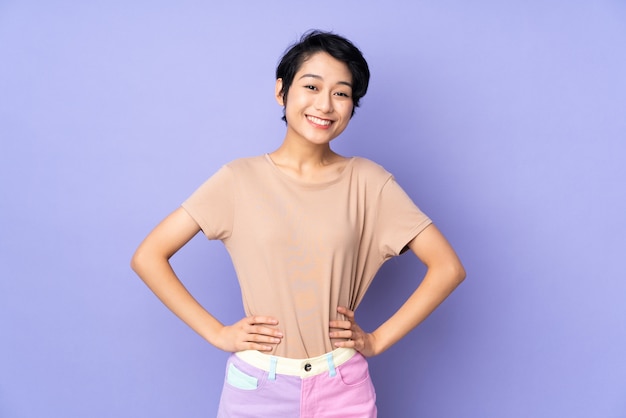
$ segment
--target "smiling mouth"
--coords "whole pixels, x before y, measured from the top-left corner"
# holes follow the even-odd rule
[[[332,121],[331,120],[323,119],[313,116],[309,115],[307,115],[307,119],[314,124],[326,127],[331,125],[332,123]]]

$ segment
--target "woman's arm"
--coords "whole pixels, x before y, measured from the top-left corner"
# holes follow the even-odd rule
[[[193,218],[182,208],[178,208],[163,220],[144,240],[137,249],[131,260],[131,267],[163,303],[175,314],[196,332],[211,344],[222,350],[232,352],[251,349],[269,352],[280,340],[283,335],[277,330],[264,325],[277,325],[277,319],[261,316],[247,317],[230,326],[224,326],[198,303],[177,277],[169,262],[170,258],[199,232],[200,228]]]
[[[331,321],[331,328],[337,328],[342,330],[331,332],[331,338],[347,338],[351,340],[334,343],[338,347],[351,347],[356,349],[366,356],[373,356],[382,353],[402,338],[429,316],[465,278],[465,271],[456,253],[445,238],[434,225],[430,225],[409,243],[409,247],[414,253],[427,267],[427,271],[422,282],[396,313],[372,333],[365,333],[355,321],[353,312],[344,307],[339,307],[338,311],[347,317],[348,321]]]

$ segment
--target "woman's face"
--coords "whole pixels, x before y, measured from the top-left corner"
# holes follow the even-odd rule
[[[280,92],[282,87],[282,79],[277,80],[276,87],[276,96],[278,103],[285,107],[285,114],[287,122],[287,139],[307,142],[320,145],[327,144],[341,133],[347,126],[350,120],[353,108],[352,91],[352,76],[346,64],[336,59],[324,52],[318,52],[305,61],[295,75],[287,95],[286,104]]]

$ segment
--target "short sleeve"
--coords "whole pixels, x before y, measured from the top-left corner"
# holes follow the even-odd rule
[[[422,212],[395,180],[393,177],[390,177],[383,187],[379,199],[375,225],[375,238],[377,246],[384,260],[400,254],[407,244],[428,226],[432,223],[429,217]]]
[[[224,166],[219,170],[204,183],[186,200],[182,204],[182,206],[198,224],[208,239],[218,239],[222,240],[229,237],[232,231],[234,214],[234,182],[233,173],[228,167]]]

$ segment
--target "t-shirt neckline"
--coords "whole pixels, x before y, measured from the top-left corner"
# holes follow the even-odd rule
[[[354,161],[357,157],[349,157],[348,156],[349,160],[343,168],[337,175],[335,178],[326,181],[320,182],[310,182],[298,179],[289,175],[277,166],[269,155],[269,153],[264,154],[265,159],[272,168],[274,172],[276,172],[278,176],[292,183],[302,187],[309,188],[322,188],[336,183],[340,181],[348,172]]]

